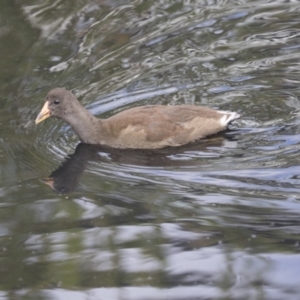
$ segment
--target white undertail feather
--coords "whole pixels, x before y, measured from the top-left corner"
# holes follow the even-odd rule
[[[235,112],[225,111],[218,111],[219,113],[224,114],[221,118],[220,120],[220,124],[225,127],[231,122],[234,120],[239,118],[240,116],[239,114]]]

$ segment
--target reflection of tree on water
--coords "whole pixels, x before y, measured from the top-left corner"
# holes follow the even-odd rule
[[[192,166],[196,164],[202,164],[201,157],[206,157],[210,152],[215,155],[214,151],[211,151],[210,148],[224,146],[224,143],[235,143],[232,138],[226,137],[226,139],[222,133],[206,140],[202,140],[196,143],[176,148],[171,147],[157,150],[148,150],[116,149],[95,145],[90,145],[81,143],[77,145],[75,152],[67,157],[63,163],[54,171],[50,175],[49,177],[42,180],[45,183],[49,185],[52,189],[58,193],[69,193],[75,190],[79,183],[81,177],[89,161],[107,162],[108,159],[122,164],[153,167]],[[203,155],[204,151],[208,153]],[[197,161],[194,160],[196,156]]]

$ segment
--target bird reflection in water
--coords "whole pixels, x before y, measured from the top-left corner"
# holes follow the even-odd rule
[[[60,194],[72,193],[78,185],[88,163],[92,161],[101,162],[107,162],[109,157],[109,160],[123,164],[141,166],[147,166],[156,167],[154,166],[165,167],[176,166],[180,167],[195,164],[195,160],[186,155],[186,159],[174,159],[174,157],[182,155],[184,158],[185,153],[193,153],[200,158],[203,157],[203,152],[212,153],[211,148],[218,147],[222,147],[225,145],[235,149],[236,143],[234,136],[231,131],[230,135],[221,133],[209,139],[199,141],[199,142],[176,148],[172,147],[155,150],[149,150],[117,149],[109,148],[97,145],[93,145],[81,143],[77,145],[75,152],[67,157],[57,169],[51,173],[49,177],[41,180],[43,182],[50,186],[54,191]],[[201,159],[197,159],[197,164],[201,164]]]

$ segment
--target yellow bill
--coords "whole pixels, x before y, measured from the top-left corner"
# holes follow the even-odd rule
[[[37,124],[41,122],[47,118],[51,116],[50,111],[48,105],[49,104],[48,101],[46,101],[42,109],[36,119],[35,122]]]
[[[53,189],[54,189],[54,179],[50,177],[46,178],[40,179],[40,181],[48,185]]]

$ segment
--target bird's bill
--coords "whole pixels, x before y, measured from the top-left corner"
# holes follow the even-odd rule
[[[51,116],[50,111],[48,105],[49,104],[48,101],[46,101],[42,109],[38,115],[35,121],[36,125],[37,124],[41,122],[47,118]]]
[[[53,190],[54,188],[54,179],[51,177],[47,177],[49,178],[44,178],[39,180],[45,184],[49,185]]]

